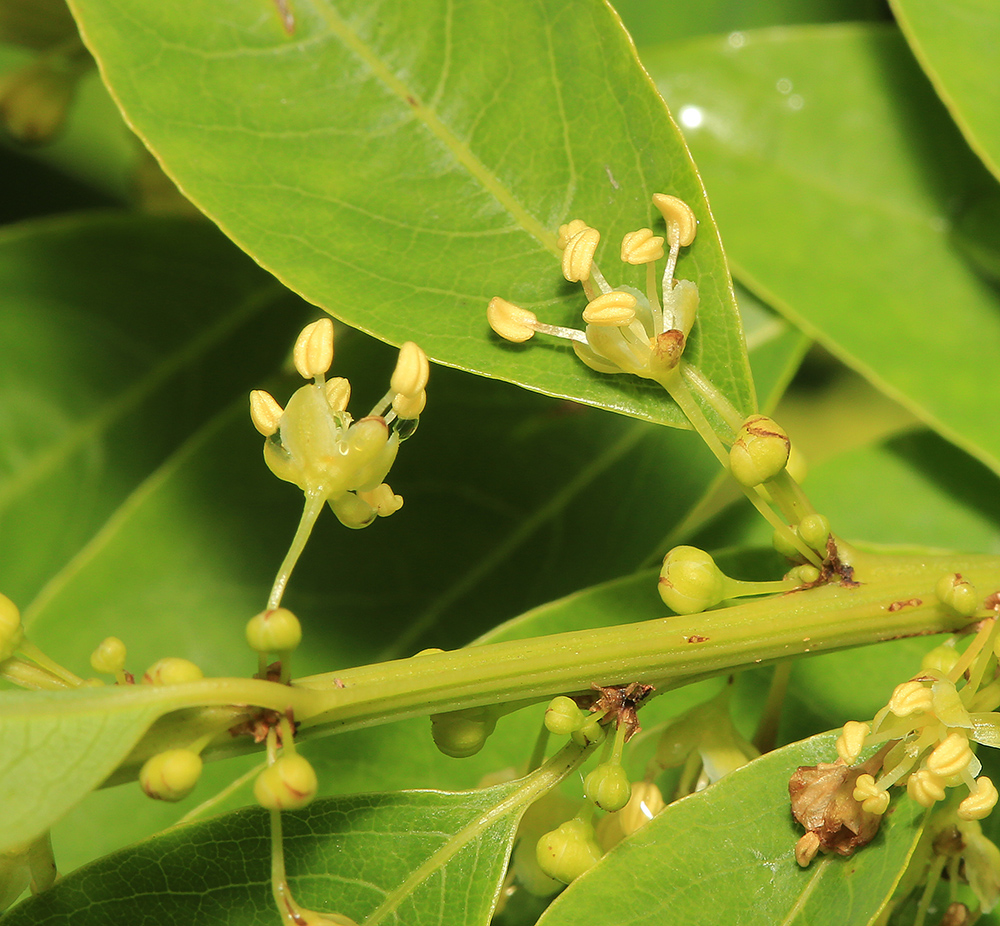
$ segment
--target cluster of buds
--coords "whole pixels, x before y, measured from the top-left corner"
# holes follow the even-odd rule
[[[674,280],[673,274],[680,249],[693,243],[698,224],[690,207],[677,197],[655,193],[653,201],[666,222],[667,263],[662,279],[662,306],[657,293],[655,263],[665,256],[663,236],[655,236],[648,227],[624,235],[620,253],[623,263],[646,266],[646,293],[627,286],[611,288],[593,260],[601,233],[577,218],[559,228],[557,243],[563,253],[562,269],[565,280],[582,284],[588,303],[582,314],[587,328],[581,330],[540,323],[535,314],[496,296],[487,308],[488,323],[497,334],[511,342],[525,342],[537,332],[570,340],[578,357],[588,366],[601,373],[629,373],[665,384],[674,377],[697,313],[699,294],[694,282]]]
[[[306,327],[297,339],[293,356],[297,371],[312,382],[294,393],[284,410],[269,393],[256,389],[250,395],[251,415],[255,427],[265,437],[264,460],[278,478],[296,484],[308,497],[324,499],[342,523],[351,528],[364,528],[378,516],[389,516],[401,507],[402,499],[384,482],[401,442],[413,433],[425,404],[429,364],[423,351],[411,341],[402,345],[388,391],[367,416],[355,421],[347,411],[351,389],[345,377],[325,379],[334,357],[334,329],[331,319],[322,319]]]

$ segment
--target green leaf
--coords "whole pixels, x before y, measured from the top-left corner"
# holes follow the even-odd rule
[[[996,79],[996,52],[1000,44],[1000,22],[995,5],[978,0],[950,0],[946,3],[933,0],[892,0],[892,6],[898,22],[914,53],[968,141],[994,175],[1000,178],[1000,129],[995,115],[1000,108],[1000,87]]]
[[[293,894],[305,907],[342,913],[375,926],[382,922],[458,926],[487,924],[498,894],[514,833],[524,809],[574,767],[571,759],[558,757],[524,779],[476,791],[453,793],[435,791],[361,795],[318,801],[305,811],[283,815],[287,867]],[[259,923],[275,917],[270,894],[270,844],[266,812],[256,809],[220,817],[206,823],[184,826],[102,860],[59,882],[54,888],[17,908],[4,923],[101,924],[134,916],[137,906],[156,924],[184,926],[196,922]]]
[[[40,836],[115,769],[156,717],[170,709],[169,695],[147,689],[145,699],[113,697],[94,689],[57,692],[0,692],[0,737],[5,745],[0,758],[0,790],[5,798],[0,804],[0,852],[24,844]]]
[[[754,922],[840,926],[871,923],[893,891],[920,836],[924,810],[901,794],[893,794],[893,807],[874,842],[848,859],[820,855],[805,871],[796,864],[792,850],[802,832],[789,815],[788,780],[796,767],[831,760],[836,733],[829,733],[776,750],[730,774],[706,790],[673,803],[568,888],[539,920],[539,926],[567,926],[584,922],[591,926],[660,926],[666,922],[693,925],[743,922],[751,905]]]
[[[688,138],[712,192],[713,205],[726,235],[727,249],[742,281],[799,326],[949,439],[1000,471],[1000,436],[993,424],[1000,413],[1000,396],[986,386],[994,375],[992,358],[1000,349],[1000,295],[966,263],[960,248],[949,239],[953,211],[996,185],[968,149],[895,31],[870,26],[834,26],[747,33],[738,49],[721,40],[705,40],[648,50],[643,57],[682,124],[689,123]]]
[[[753,390],[721,245],[689,154],[610,8],[596,0],[545,0],[476,5],[453,17],[445,0],[388,0],[375,11],[359,0],[324,0],[294,6],[294,30],[286,34],[275,4],[239,0],[184,9],[132,0],[76,0],[71,6],[125,116],[184,192],[248,252],[294,290],[348,323],[394,343],[415,339],[438,361],[646,419],[682,425],[678,410],[648,381],[597,375],[581,365],[566,347],[500,344],[485,324],[485,305],[499,294],[560,325],[579,318],[583,298],[559,274],[555,236],[559,224],[579,217],[600,228],[605,239],[598,256],[613,281],[639,283],[641,268],[612,269],[623,233],[652,222],[651,194],[669,190],[691,203],[701,221],[700,233],[677,271],[700,285],[702,313],[687,354],[741,410],[753,406]]]

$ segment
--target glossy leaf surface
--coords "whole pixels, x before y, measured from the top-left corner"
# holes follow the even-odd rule
[[[678,412],[650,382],[594,375],[563,345],[499,345],[485,323],[485,304],[496,294],[526,306],[554,324],[578,323],[583,297],[560,276],[555,236],[558,225],[578,217],[601,229],[605,241],[597,255],[612,282],[639,282],[639,269],[618,272],[618,245],[624,233],[652,222],[650,195],[664,189],[694,204],[701,230],[677,272],[700,284],[703,311],[688,354],[741,409],[753,403],[741,333],[719,240],[688,153],[610,9],[595,0],[554,0],[475,5],[455,14],[444,0],[316,1],[294,4],[294,29],[286,34],[276,5],[236,1],[184,9],[132,0],[79,0],[72,4],[85,37],[127,118],[185,193],[247,251],[298,293],[347,322],[391,342],[416,339],[435,360],[640,417],[678,424]]]
[[[545,926],[567,926],[584,922],[591,926],[657,926],[665,922],[682,922],[696,926],[745,921],[748,902],[753,904],[753,922],[829,926],[871,923],[892,892],[921,834],[922,807],[896,794],[893,809],[874,842],[848,859],[820,855],[805,871],[796,864],[792,850],[802,831],[790,817],[787,782],[796,767],[831,760],[835,735],[825,734],[775,751],[734,772],[706,790],[672,804],[560,895],[539,922]]]
[[[367,922],[465,926],[488,923],[511,840],[523,806],[499,812],[518,787],[510,783],[481,791],[460,793],[426,792],[360,795],[317,802],[306,811],[284,815],[286,864],[294,897],[305,907],[350,915],[360,922],[381,908],[383,914]],[[187,926],[198,921],[237,926],[277,921],[270,890],[270,842],[267,813],[257,809],[220,817],[206,823],[183,826],[91,865],[13,911],[4,924],[106,924],[117,920],[164,926]]]
[[[1000,17],[995,6],[982,0],[893,0],[892,5],[898,21],[913,51],[970,144],[994,175],[1000,178],[1000,129],[995,115],[1000,109],[1000,83],[996,79],[996,56],[1000,41]]]
[[[644,59],[683,126],[708,184],[734,266],[744,283],[926,422],[995,469],[1000,469],[1000,439],[993,424],[1000,413],[998,391],[986,387],[993,375],[992,358],[1000,348],[1000,298],[995,287],[980,277],[950,236],[955,216],[996,184],[971,153],[895,31],[871,26],[831,26],[746,33],[736,46],[725,40],[705,40],[647,51]]]

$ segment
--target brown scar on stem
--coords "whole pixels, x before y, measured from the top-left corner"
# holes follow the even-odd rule
[[[907,607],[918,607],[922,604],[922,600],[918,598],[913,598],[906,600],[898,600],[891,603],[888,607],[888,612],[895,612],[903,609]]]
[[[699,635],[695,634],[697,635],[692,635],[686,638],[686,642],[690,644],[695,643],[707,642],[709,638],[704,636]]]

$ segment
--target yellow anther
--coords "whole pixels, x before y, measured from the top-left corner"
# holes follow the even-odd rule
[[[325,386],[325,390],[327,401],[331,409],[337,412],[346,410],[351,394],[351,387],[349,381],[343,377],[335,377],[326,381]]]
[[[839,755],[847,764],[852,764],[858,757],[863,747],[865,738],[870,732],[869,724],[855,721],[849,721],[844,725],[841,735],[836,742],[836,748]]]
[[[293,350],[293,359],[295,367],[303,378],[310,379],[325,374],[332,364],[334,347],[334,330],[332,320],[328,318],[322,318],[305,327],[299,335]]]
[[[535,332],[534,326],[537,322],[537,316],[528,310],[523,309],[499,297],[493,297],[487,308],[487,320],[493,331],[505,339],[517,343],[523,342],[531,338]]]
[[[865,774],[859,776],[855,783],[853,794],[854,799],[861,802],[863,811],[879,815],[883,814],[888,807],[890,798],[888,791],[878,787],[872,775]]]
[[[931,770],[922,768],[911,774],[907,782],[907,791],[909,796],[919,804],[926,808],[943,799],[945,795],[945,785],[943,779]]]
[[[283,410],[279,403],[267,392],[263,390],[253,390],[250,394],[250,410],[252,422],[259,433],[266,437],[270,437],[278,431],[279,425]]]
[[[584,221],[579,219],[575,219],[570,222],[560,226],[558,230],[557,245],[560,250],[565,249],[570,239],[588,227]]]
[[[898,685],[895,689],[888,703],[889,710],[898,717],[905,717],[920,712],[930,711],[933,702],[931,690],[918,681],[912,680]]]
[[[423,410],[426,404],[426,394],[424,390],[420,390],[419,392],[413,395],[405,395],[398,392],[392,401],[392,407],[399,419],[414,419],[419,417]]]
[[[961,773],[969,766],[973,759],[973,754],[966,736],[962,733],[956,731],[951,733],[935,747],[926,760],[926,768],[945,780]]]
[[[592,325],[608,327],[616,327],[630,324],[635,317],[636,298],[630,294],[625,292],[610,292],[599,296],[589,303],[583,313],[584,321]]]
[[[635,265],[643,264],[664,258],[664,237],[654,236],[650,228],[643,228],[636,231],[628,233],[623,238],[621,249],[621,261]]]
[[[958,817],[963,820],[979,820],[989,815],[997,803],[998,799],[998,791],[988,776],[982,776],[975,780],[978,788],[960,803],[957,812]]]
[[[589,279],[595,252],[600,240],[600,234],[598,230],[591,227],[586,227],[571,238],[567,242],[562,259],[562,271],[566,280],[570,282],[581,282]]]
[[[697,221],[692,210],[683,200],[671,195],[658,193],[653,195],[653,203],[664,217],[667,232],[666,239],[670,247],[685,247],[691,244],[695,237],[697,229]]]
[[[393,493],[392,489],[384,482],[374,489],[366,492],[359,492],[360,497],[376,510],[379,517],[387,517],[399,510],[403,504],[403,498]]]
[[[417,395],[423,391],[427,384],[429,373],[429,364],[425,352],[415,343],[409,340],[401,346],[396,366],[391,378],[390,385],[391,390],[408,397]]]

